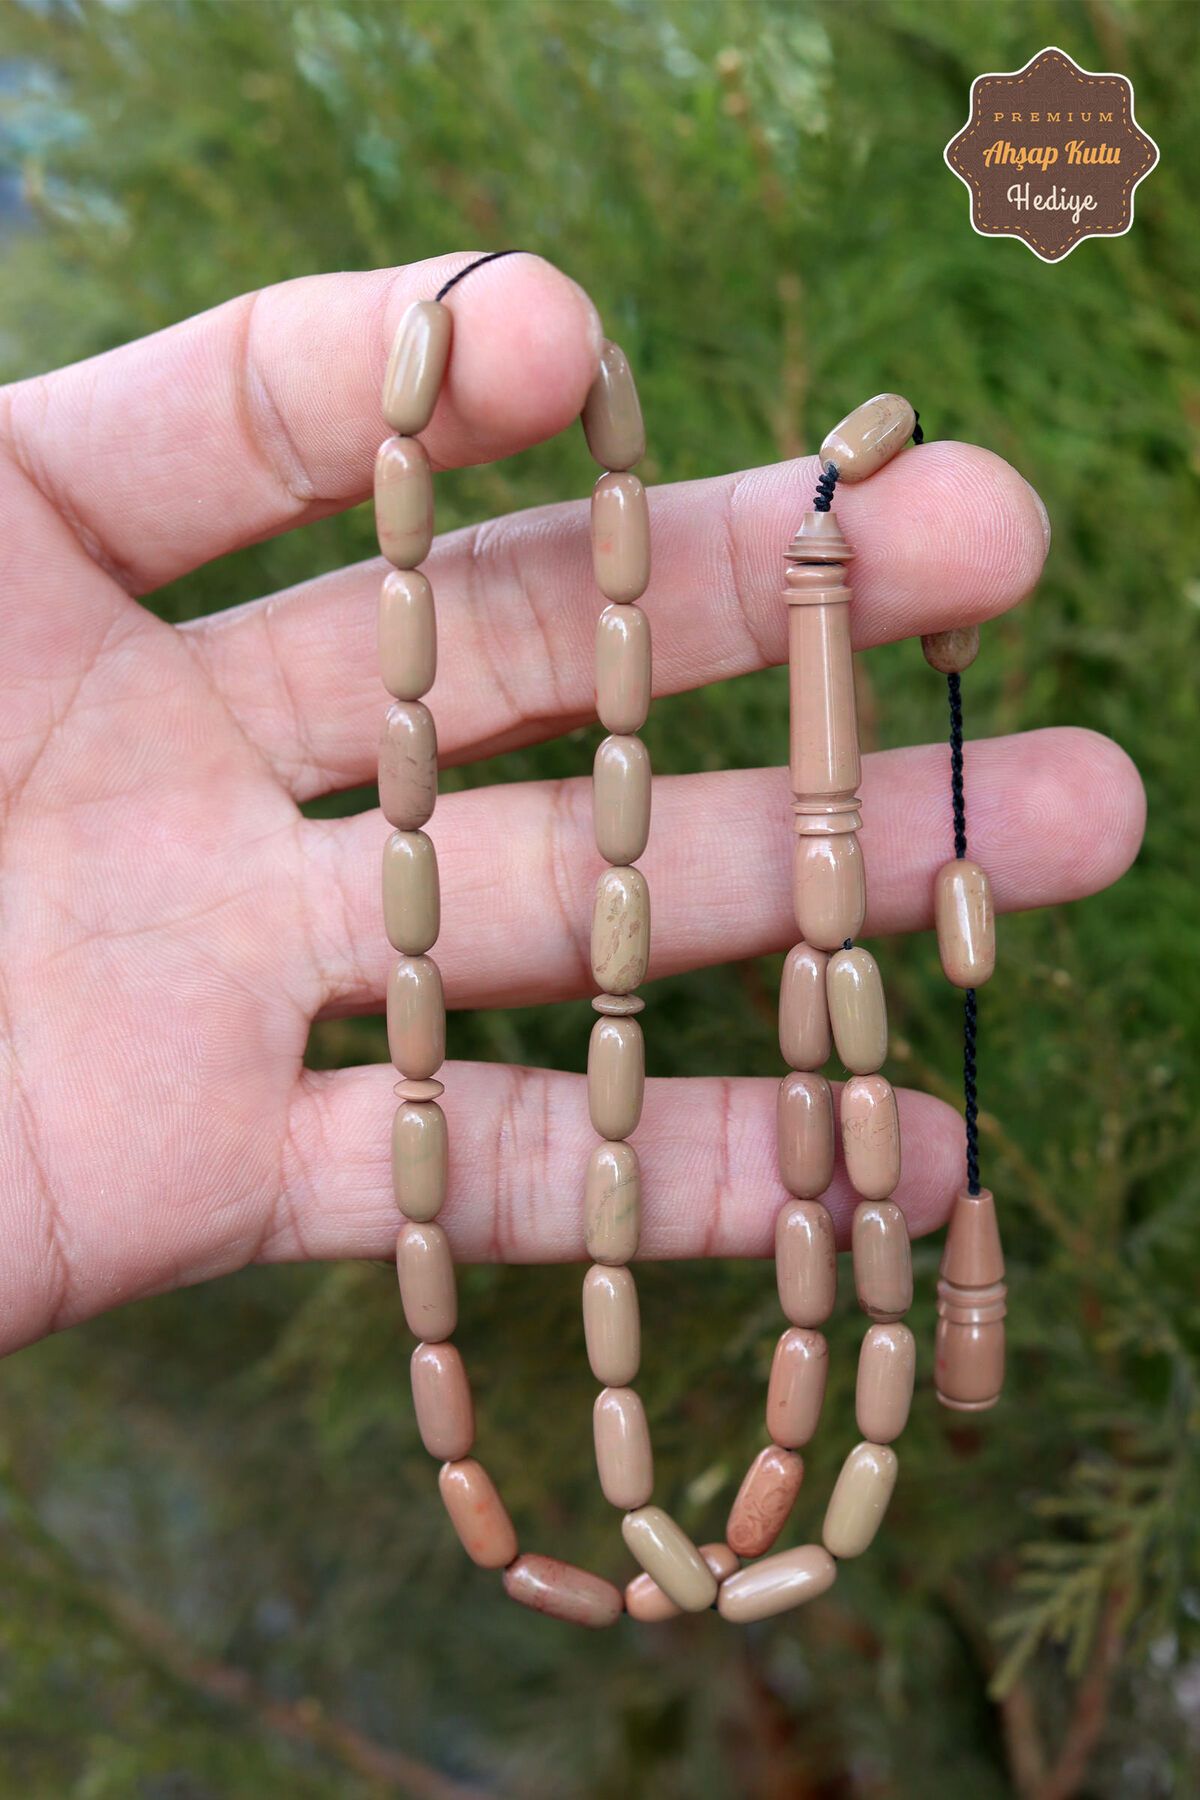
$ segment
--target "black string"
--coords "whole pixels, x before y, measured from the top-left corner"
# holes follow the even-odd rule
[[[830,462],[825,464],[817,483],[816,493],[812,509],[819,513],[828,513],[831,509],[832,496],[840,473],[834,463]]]
[[[964,993],[963,1056],[963,1081],[966,1136],[966,1163],[968,1190],[972,1195],[980,1192],[977,1086],[977,997],[975,989],[967,988]],[[952,672],[947,677],[950,720],[951,788],[955,858],[962,861],[967,856],[967,842],[964,787],[963,718],[960,673]]]
[[[435,299],[440,302],[448,292],[474,270],[486,264],[510,255],[521,253],[513,248],[484,254],[471,262],[446,281],[436,294]]]

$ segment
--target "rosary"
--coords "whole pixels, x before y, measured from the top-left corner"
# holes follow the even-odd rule
[[[605,601],[596,634],[596,711],[607,733],[593,764],[595,843],[607,866],[595,887],[590,966],[598,990],[586,1072],[590,1118],[599,1138],[582,1183],[589,1268],[582,1287],[587,1356],[601,1389],[594,1406],[595,1453],[602,1493],[620,1512],[623,1541],[642,1571],[625,1588],[546,1554],[521,1553],[511,1519],[486,1469],[472,1457],[476,1427],[469,1378],[451,1338],[458,1319],[449,1239],[436,1221],[447,1188],[448,1142],[438,1074],[446,1048],[441,973],[428,954],[439,934],[440,894],[435,847],[422,829],[436,806],[437,750],[434,720],[422,700],[435,679],[436,629],[432,587],[419,569],[434,540],[431,464],[418,436],[432,417],[452,346],[450,288],[491,256],[478,259],[403,317],[384,382],[383,413],[392,431],[376,457],[375,502],[379,546],[389,565],[380,601],[381,678],[391,697],[380,748],[379,801],[393,830],[383,853],[383,906],[387,937],[398,954],[386,991],[389,1050],[398,1072],[391,1166],[402,1225],[395,1252],[405,1321],[419,1341],[410,1365],[415,1415],[425,1449],[438,1461],[441,1498],[467,1554],[479,1567],[502,1571],[505,1591],[523,1606],[588,1627],[611,1625],[624,1611],[646,1623],[714,1607],[725,1620],[745,1624],[797,1607],[830,1589],[840,1560],[864,1553],[881,1525],[898,1475],[894,1443],[906,1424],[914,1387],[915,1339],[903,1320],[913,1295],[906,1217],[892,1199],[901,1171],[896,1094],[880,1071],[888,1050],[886,1005],[877,960],[855,941],[865,918],[865,875],[859,842],[861,765],[850,634],[849,546],[832,509],[837,484],[865,481],[921,432],[915,410],[899,395],[878,395],[855,410],[823,440],[816,494],[785,553],[784,600],[788,606],[796,944],[785,963],[780,998],[779,1176],[788,1197],[777,1214],[774,1263],[785,1328],[774,1351],[766,1402],[767,1445],[749,1466],[729,1513],[723,1541],[697,1546],[653,1499],[653,1459],[645,1410],[633,1385],[640,1362],[640,1311],[630,1263],[638,1247],[642,1196],[635,1133],[644,1091],[643,982],[649,959],[650,893],[637,865],[649,837],[652,774],[641,737],[651,697],[650,623],[638,603],[650,580],[650,531],[646,489],[632,470],[646,447],[640,405],[624,353],[607,342],[581,418],[588,445],[603,471],[591,496],[594,579]],[[992,1407],[1003,1385],[1006,1285],[992,1193],[980,1186],[975,1074],[976,990],[992,975],[996,940],[989,877],[966,853],[961,675],[979,650],[977,627],[925,635],[925,660],[948,680],[954,856],[935,875],[934,910],[941,966],[964,997],[965,1184],[954,1202],[938,1283],[935,1386],[942,1405],[967,1412]],[[836,1304],[837,1256],[832,1216],[822,1201],[835,1169],[835,1100],[822,1069],[834,1049],[849,1074],[837,1106],[845,1171],[858,1197],[851,1230],[856,1299],[868,1318],[855,1385],[858,1443],[847,1454],[827,1505],[820,1541],[771,1554],[802,1484],[801,1455],[819,1425],[829,1360],[822,1327]]]

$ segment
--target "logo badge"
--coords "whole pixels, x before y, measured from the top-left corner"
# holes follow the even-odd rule
[[[1135,188],[1158,162],[1159,148],[1135,120],[1132,84],[1123,74],[1084,71],[1063,50],[1048,46],[1017,72],[980,74],[972,84],[968,122],[945,146],[945,161],[971,192],[971,225],[980,235],[1018,237],[1044,262],[1061,261],[1085,236],[1121,236],[1132,226]]]

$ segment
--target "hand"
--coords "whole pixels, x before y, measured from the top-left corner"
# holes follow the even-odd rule
[[[466,259],[457,256],[401,270],[305,279],[240,299],[157,336],[4,392],[0,426],[4,553],[0,877],[0,1039],[6,1092],[0,1139],[0,1350],[125,1301],[264,1261],[389,1255],[398,1225],[387,1165],[394,1072],[382,1066],[315,1074],[302,1066],[313,1017],[381,1006],[390,954],[379,919],[380,814],[310,822],[296,803],[371,779],[385,698],[374,671],[378,563],[368,563],[177,630],[142,609],[134,598],[225,552],[360,501],[370,490],[383,366],[400,315]],[[464,761],[575,726],[592,714],[591,653],[597,611],[582,500],[445,536],[430,559],[441,628],[441,669],[431,699],[445,761]],[[445,928],[436,950],[452,1006],[527,1004],[589,991],[587,939],[594,876],[588,779],[447,796],[430,825],[442,865]],[[934,442],[837,498],[855,548],[856,635],[860,646],[995,616],[1030,591],[1044,561],[1044,515],[1027,483],[989,452]],[[675,692],[785,659],[779,554],[813,488],[814,460],[660,490],[651,497],[656,572],[644,603],[653,623],[656,691]],[[460,1257],[544,1261],[581,1255],[581,1177],[592,1138],[581,1077],[485,1065],[450,1065],[445,1078],[453,1166],[444,1220]],[[970,745],[971,850],[990,869],[1000,909],[1054,904],[1097,890],[1124,871],[1140,842],[1144,806],[1136,771],[1113,743],[1083,730],[1051,730]],[[483,268],[451,295],[456,324],[451,373],[426,441],[439,466],[487,461],[560,431],[577,416],[597,361],[599,322],[582,291],[537,258],[520,256]],[[651,976],[781,949],[793,942],[785,844],[786,776],[777,769],[659,780],[646,868],[655,906]],[[638,1143],[646,1178],[644,1253],[655,1257],[763,1253],[782,1192],[775,1169],[773,1080],[650,1081]],[[929,926],[932,873],[943,858],[947,800],[944,746],[869,757],[863,791],[872,934]],[[961,1119],[934,1098],[903,1092],[904,1176],[898,1196],[916,1233],[942,1221],[960,1176]],[[852,1201],[840,1175],[830,1201],[843,1232]]]

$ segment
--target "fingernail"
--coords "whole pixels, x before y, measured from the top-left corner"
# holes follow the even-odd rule
[[[598,361],[604,341],[604,333],[600,316],[590,296],[584,288],[570,276],[566,277],[579,296],[583,306],[587,322],[589,345],[593,355]]]
[[[1039,493],[1030,483],[1025,482],[1034,501],[1041,520],[1044,542],[1044,549],[1048,553],[1051,544],[1052,534],[1052,527],[1047,508]]]

